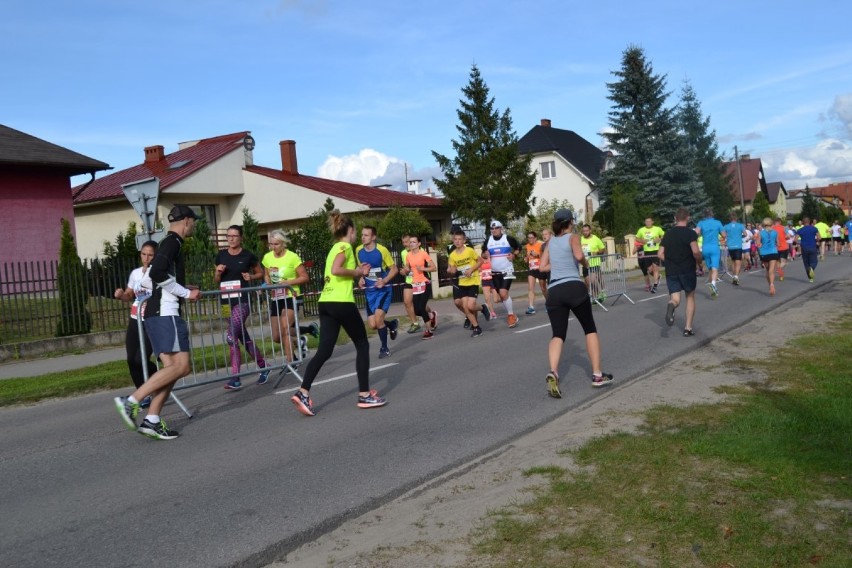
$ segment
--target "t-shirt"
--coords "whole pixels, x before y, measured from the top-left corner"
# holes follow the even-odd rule
[[[584,254],[588,260],[589,267],[597,267],[601,265],[601,259],[592,255],[603,253],[605,250],[605,246],[602,240],[597,236],[591,233],[589,237],[585,237],[581,236],[580,243]]]
[[[146,303],[144,318],[160,316],[181,316],[181,299],[189,297],[190,291],[184,287],[185,279],[185,263],[181,250],[184,239],[170,230],[160,243],[155,256],[151,264],[150,277],[155,285],[151,297]]]
[[[503,233],[500,238],[495,239],[494,235],[490,235],[486,241],[485,248],[489,253],[493,272],[503,273],[506,279],[514,279],[514,270],[512,262],[508,257],[515,251],[519,249],[519,245],[516,239]]]
[[[644,241],[643,245],[643,251],[646,253],[656,253],[659,249],[661,241],[665,233],[661,227],[655,225],[650,228],[643,226],[637,230],[636,235],[638,239]]]
[[[760,240],[759,254],[762,256],[778,253],[778,245],[779,235],[772,227],[762,229],[759,234]],[[780,240],[784,240],[782,236]]]
[[[674,276],[695,273],[696,269],[696,261],[691,248],[691,242],[697,242],[697,235],[694,230],[684,226],[675,226],[666,232],[660,244],[664,249],[666,276]]]
[[[146,268],[140,267],[133,270],[128,279],[127,288],[133,290],[135,298],[131,306],[131,318],[137,319],[137,314],[141,305],[150,297],[153,289],[153,285],[150,278],[150,266]]]
[[[425,292],[427,283],[431,281],[427,272],[416,267],[424,266],[428,266],[432,263],[431,256],[421,248],[408,254],[405,261],[407,266],[411,272],[413,293],[418,294]]]
[[[381,244],[376,244],[373,250],[368,250],[362,245],[357,248],[355,253],[359,263],[368,263],[370,266],[370,272],[365,278],[365,284],[367,292],[375,291],[375,286],[378,280],[386,277],[389,271],[390,267],[395,264],[389,250]]]
[[[814,224],[814,225],[818,231],[821,239],[826,239],[830,237],[830,228],[826,223],[822,222],[818,222]]]
[[[353,277],[349,276],[339,276],[332,274],[332,269],[335,258],[341,253],[345,255],[344,261],[342,267],[353,271],[356,267],[356,260],[351,244],[347,242],[339,241],[333,245],[327,256],[324,272],[324,286],[318,302],[347,302],[354,303]]]
[[[781,224],[772,225],[772,229],[779,235],[776,242],[778,251],[785,251],[789,249],[786,238],[786,233],[784,228]]]
[[[844,225],[846,232],[847,237],[849,237],[851,241],[852,239],[852,219],[849,219]]]
[[[702,248],[707,249],[719,249],[719,236],[723,228],[721,222],[714,218],[710,217],[698,222],[697,226],[700,230],[703,238]]]
[[[532,244],[528,243],[524,245],[526,259],[530,270],[538,270],[540,265],[540,259],[542,252],[542,248],[543,242],[537,241]]]
[[[467,277],[463,276],[463,272],[469,268],[475,268],[479,259],[479,255],[469,246],[465,246],[463,250],[455,249],[451,252],[448,258],[448,265],[455,266],[458,270],[458,282],[460,286],[476,286],[480,284],[479,273],[476,269]]]
[[[732,221],[723,227],[726,234],[727,245],[729,250],[741,249],[743,242],[743,235],[745,228],[743,224],[736,221]]]
[[[832,238],[840,238],[842,235],[842,227],[838,224],[836,223],[831,226],[831,234]]]
[[[261,263],[268,272],[271,284],[277,284],[283,281],[296,279],[297,275],[296,268],[302,264],[301,258],[294,252],[288,249],[282,257],[276,257],[274,251],[270,251],[264,255]],[[301,295],[301,290],[299,285],[292,285],[289,290],[283,289],[278,289],[273,292],[273,297],[277,298],[289,295]]]
[[[221,304],[235,304],[239,302],[246,302],[248,299],[248,292],[229,292],[226,290],[235,288],[237,281],[239,289],[249,287],[250,282],[243,278],[242,274],[246,272],[251,272],[252,268],[258,265],[258,259],[254,254],[243,248],[237,255],[233,255],[226,249],[218,251],[215,261],[216,265],[225,265],[225,270],[220,276],[220,290],[222,291]],[[235,283],[229,287],[228,283]]]
[[[799,238],[801,247],[804,250],[816,250],[817,244],[818,231],[813,225],[806,225],[797,230],[797,234]]]

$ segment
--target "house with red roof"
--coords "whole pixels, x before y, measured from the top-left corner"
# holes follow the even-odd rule
[[[753,202],[758,192],[762,192],[770,204],[770,208],[775,215],[785,219],[787,215],[786,190],[781,182],[766,182],[760,158],[752,158],[747,154],[743,154],[738,161],[725,162],[726,173],[731,181],[731,192],[734,199],[735,207],[739,207],[742,200],[747,214],[751,212]]]
[[[97,179],[93,183],[75,188],[74,203],[81,255],[92,257],[101,253],[104,241],[111,241],[133,221],[139,223],[139,218],[123,194],[122,185],[155,177],[159,179],[158,220],[165,220],[168,212],[174,205],[187,205],[206,216],[211,229],[222,233],[229,225],[242,223],[242,208],[247,208],[257,220],[262,234],[274,228],[294,229],[303,220],[323,207],[329,197],[342,213],[384,212],[394,205],[418,209],[431,224],[436,235],[450,230],[450,212],[443,207],[442,200],[430,194],[397,191],[304,175],[298,170],[295,140],[280,141],[281,168],[254,165],[253,157],[254,140],[248,130],[216,137],[180,143],[176,152],[167,153],[162,145],[146,147],[142,163]]]
[[[0,268],[6,262],[35,261],[41,262],[58,260],[59,255],[62,218],[69,220],[73,233],[80,233],[75,227],[70,177],[83,174],[90,174],[109,169],[109,165],[60,146],[6,126],[0,124],[0,227],[2,227],[3,245],[0,249]]]
[[[826,204],[840,208],[847,216],[852,217],[852,181],[833,183],[825,186],[809,188],[812,195]],[[805,189],[795,190],[790,192],[790,202],[795,204],[791,209],[791,213],[801,213],[801,201],[805,193]]]
[[[553,127],[550,119],[542,119],[539,125],[535,126],[519,139],[519,152],[524,155],[532,154],[531,168],[536,172],[536,181],[532,196],[538,200],[567,200],[573,207],[579,218],[589,222],[599,207],[597,184],[603,171],[613,165],[612,154],[602,150],[572,131]]]

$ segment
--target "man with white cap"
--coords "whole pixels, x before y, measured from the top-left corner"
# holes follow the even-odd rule
[[[491,234],[486,240],[483,246],[483,251],[488,251],[491,261],[493,289],[498,292],[501,300],[507,310],[507,323],[510,328],[515,328],[519,320],[513,311],[512,299],[509,293],[512,281],[515,277],[513,263],[516,254],[520,253],[520,245],[516,239],[503,232],[503,224],[498,220],[493,220],[490,224]]]

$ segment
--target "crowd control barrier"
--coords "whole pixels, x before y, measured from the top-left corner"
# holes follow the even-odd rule
[[[251,385],[263,370],[277,377],[275,389],[289,373],[300,384],[302,379],[298,370],[309,354],[305,328],[300,332],[299,302],[289,286],[279,284],[238,289],[232,288],[202,292],[198,302],[186,302],[183,309],[190,336],[191,374],[179,380],[173,389],[172,398],[188,417],[191,413],[174,394],[175,391],[251,376]],[[293,314],[292,327],[286,323],[284,304],[297,308],[289,311]],[[141,317],[138,321],[143,361],[146,356]],[[232,362],[232,352],[239,353],[239,366]],[[280,316],[273,315],[274,303],[281,307]],[[273,332],[277,322],[278,334]],[[147,368],[143,365],[146,380]]]
[[[587,280],[590,297],[595,304],[608,311],[605,305],[606,301],[614,299],[612,306],[622,297],[626,298],[632,304],[636,304],[627,293],[626,279],[623,256],[619,254],[607,254],[605,255],[595,255],[587,257],[589,268],[589,272]]]

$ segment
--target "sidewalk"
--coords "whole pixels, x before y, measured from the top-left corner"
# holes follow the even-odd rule
[[[0,380],[12,378],[35,377],[46,374],[84,368],[109,362],[125,360],[125,347],[114,347],[77,354],[67,355],[0,364]],[[429,304],[438,314],[439,324],[461,325],[465,317],[455,306],[451,297],[430,300]],[[515,303],[515,313],[521,317],[527,306],[526,299],[528,288],[527,281],[518,279],[512,284],[511,295]],[[388,315],[391,318],[400,318],[404,330],[409,326],[404,304],[400,303],[393,303]],[[539,308],[543,307],[542,297],[539,289],[536,298],[536,303]],[[505,317],[505,312],[502,307],[495,306],[499,316]],[[484,301],[480,294],[479,299]]]

